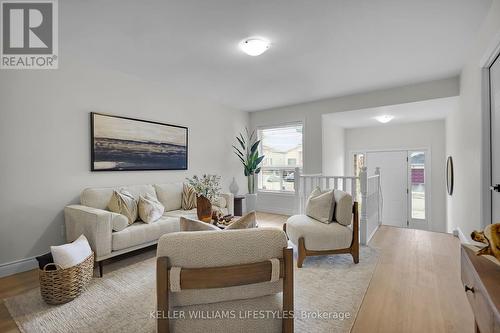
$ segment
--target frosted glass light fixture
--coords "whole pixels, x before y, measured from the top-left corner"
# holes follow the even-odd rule
[[[378,116],[374,118],[381,123],[385,123],[384,124],[389,122],[394,119],[394,116],[390,115],[380,115],[382,116]]]
[[[248,55],[253,56],[258,56],[260,55],[269,49],[271,44],[269,40],[263,38],[257,37],[252,37],[245,39],[240,42],[239,46],[242,51]]]

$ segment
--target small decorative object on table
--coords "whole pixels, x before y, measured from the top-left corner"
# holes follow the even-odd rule
[[[212,213],[212,204],[220,195],[221,190],[220,181],[221,177],[216,175],[210,175],[204,174],[201,178],[196,175],[194,175],[191,179],[187,178],[188,184],[193,187],[193,188],[197,194],[197,211],[198,219],[205,222],[210,223],[212,220],[213,211]]]
[[[478,255],[491,255],[495,257],[500,262],[500,223],[495,224],[491,224],[485,227],[484,231],[473,231],[471,234],[471,238],[475,241],[483,243],[487,245],[475,253]]]
[[[235,196],[238,194],[239,188],[238,184],[236,182],[235,177],[233,177],[232,180],[231,184],[229,185],[229,189],[231,193]]]

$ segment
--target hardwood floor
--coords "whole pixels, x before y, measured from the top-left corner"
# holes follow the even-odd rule
[[[458,239],[448,234],[401,228],[381,226],[369,245],[380,251],[380,258],[354,325],[352,332],[403,332],[407,333],[434,332],[474,332],[473,314],[467,301],[460,278],[460,244]]]
[[[459,240],[450,235],[416,230],[381,226],[369,244],[380,252],[380,258],[355,322],[352,332],[382,332],[386,333],[395,332],[474,332],[473,316],[460,281],[460,269]],[[19,294],[38,286],[38,275],[36,270],[18,274],[0,279],[0,332],[19,332],[15,323],[10,316],[2,299]],[[258,213],[258,225],[280,228],[288,216],[263,213]]]

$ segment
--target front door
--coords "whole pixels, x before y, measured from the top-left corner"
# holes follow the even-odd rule
[[[500,57],[497,58],[490,68],[490,80],[491,122],[491,164],[492,187],[491,185],[492,193],[492,223],[496,223],[500,222]]]
[[[366,153],[366,162],[368,175],[374,175],[376,167],[380,167],[381,176],[380,177],[383,204],[382,213],[382,224],[399,227],[408,227],[408,203],[407,199],[408,195],[408,166],[407,159],[408,155],[407,151],[383,151],[379,152],[370,152]]]

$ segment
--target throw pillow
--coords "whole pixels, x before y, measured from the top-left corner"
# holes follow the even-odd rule
[[[306,206],[306,215],[320,222],[329,224],[333,219],[334,208],[335,202],[334,197],[333,190],[325,191],[321,191],[320,187],[316,187],[311,193],[307,201]]]
[[[77,239],[71,243],[58,246],[51,246],[51,251],[54,261],[54,263],[64,269],[77,265],[84,261],[87,257],[91,255],[92,251],[86,238],[83,234]]]
[[[195,191],[193,187],[188,184],[183,184],[182,199],[182,209],[186,210],[190,210],[197,207],[197,196]]]
[[[150,223],[155,221],[159,219],[163,215],[165,208],[155,197],[149,194],[144,195],[146,196],[140,196],[138,206],[139,216],[142,221],[146,223]]]
[[[137,202],[133,195],[128,192],[124,190],[116,191],[115,189],[108,205],[108,209],[112,212],[124,215],[127,217],[129,224],[133,224],[137,220],[138,216],[137,207]]]
[[[204,222],[197,220],[187,218],[183,217],[180,217],[180,231],[220,231],[220,230],[217,226]]]
[[[345,226],[349,226],[351,224],[352,218],[353,203],[353,199],[351,195],[345,192],[339,190],[335,190],[334,193],[335,203],[336,201],[335,209],[334,220],[341,224]]]
[[[129,221],[127,217],[124,215],[116,213],[111,212],[111,218],[112,230],[117,232],[123,230],[129,225]]]
[[[255,228],[256,226],[256,215],[255,211],[251,211],[253,212],[248,213],[240,218],[234,222],[233,222],[226,227],[225,230],[231,230],[240,229]]]
[[[220,196],[212,202],[212,204],[220,208],[225,208],[227,206],[227,202],[225,198],[222,196]]]

